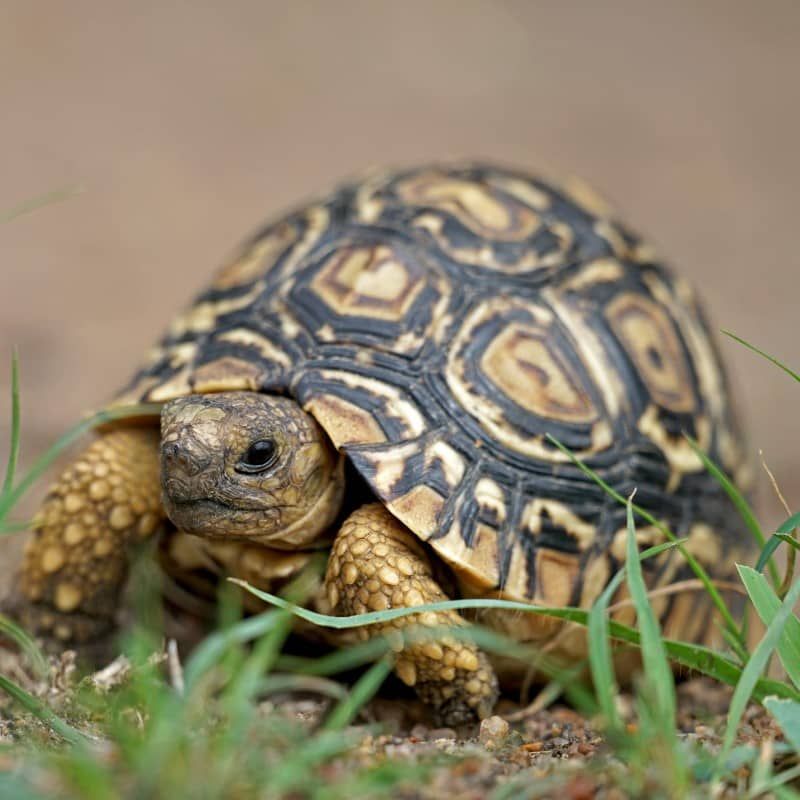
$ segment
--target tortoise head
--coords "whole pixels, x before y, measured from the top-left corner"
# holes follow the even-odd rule
[[[254,541],[285,549],[307,546],[330,526],[341,508],[343,492],[343,461],[315,420],[292,399],[246,392],[229,392],[205,395],[193,395],[170,402],[161,411],[161,485],[166,513],[179,530],[204,537]]]

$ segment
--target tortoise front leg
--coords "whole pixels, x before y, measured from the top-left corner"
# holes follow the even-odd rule
[[[331,612],[343,615],[357,614],[391,608],[416,606],[448,599],[434,578],[430,562],[419,541],[380,504],[371,504],[362,507],[349,516],[342,526],[334,542],[325,578],[325,593]],[[497,698],[497,680],[486,655],[473,644],[445,636],[437,640],[429,639],[410,644],[400,649],[395,670],[404,683],[414,687],[419,697],[430,706],[440,723],[451,725],[472,721],[489,715]],[[466,625],[464,619],[455,611],[423,613],[360,629],[361,638],[388,634],[415,625],[449,627]]]
[[[32,632],[62,645],[85,643],[98,638],[112,630],[127,572],[130,545],[147,538],[159,528],[164,517],[160,497],[158,429],[130,428],[105,432],[74,462],[65,470],[47,495],[35,519],[34,535],[27,545],[9,605],[13,614]]]

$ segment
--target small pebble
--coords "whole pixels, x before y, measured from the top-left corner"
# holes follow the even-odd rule
[[[501,743],[508,736],[510,729],[509,723],[501,717],[497,716],[491,716],[481,721],[479,735],[479,739],[482,744],[489,746],[490,742],[494,747]]]

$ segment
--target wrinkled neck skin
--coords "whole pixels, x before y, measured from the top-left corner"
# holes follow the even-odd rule
[[[230,392],[207,395],[194,395],[168,403],[161,412],[161,482],[165,512],[180,531],[210,539],[256,543],[279,549],[299,549],[317,547],[341,510],[344,490],[344,461],[315,420],[290,398],[246,392]],[[252,447],[268,448],[272,457],[265,465],[252,464]]]

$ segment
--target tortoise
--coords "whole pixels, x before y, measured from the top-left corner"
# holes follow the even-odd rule
[[[683,435],[688,434],[740,484],[746,481],[747,463],[724,372],[695,294],[581,182],[557,185],[512,169],[471,162],[369,174],[265,227],[245,244],[170,328],[112,404],[158,403],[158,416],[109,425],[63,474],[45,498],[18,575],[23,619],[41,634],[65,645],[88,642],[112,630],[132,543],[162,534],[163,563],[184,577],[199,569],[241,577],[270,588],[296,573],[317,549],[328,548],[327,569],[315,605],[331,613],[346,614],[417,605],[456,596],[506,598],[555,606],[589,606],[624,561],[625,508],[582,472],[548,436],[554,437],[624,496],[637,488],[637,502],[689,541],[686,546],[715,576],[727,576],[745,544],[735,511]],[[440,636],[407,644],[397,655],[395,671],[446,724],[487,716],[499,696],[493,663],[476,645]],[[493,611],[481,619],[508,634],[571,660],[585,653],[585,640],[573,630],[542,616]],[[699,594],[677,590],[654,601],[668,635],[707,641],[712,610]],[[687,575],[680,555],[670,550],[645,563],[650,586],[668,585]],[[466,618],[453,611],[423,614],[360,630],[363,639],[407,624],[463,625]],[[640,545],[661,541],[655,526],[638,527]]]

